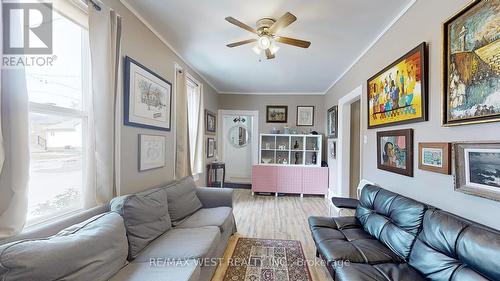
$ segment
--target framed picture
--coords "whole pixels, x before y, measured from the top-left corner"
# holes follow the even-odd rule
[[[266,109],[266,123],[287,123],[288,106],[267,106]]]
[[[424,42],[369,79],[367,82],[368,129],[380,127],[424,121],[428,121],[427,102],[428,97],[427,84],[427,64],[426,43]]]
[[[152,169],[164,167],[166,163],[166,157],[165,152],[166,140],[165,136],[154,135],[140,134],[139,137],[139,171],[144,171]]]
[[[216,114],[210,111],[206,110],[205,111],[205,123],[206,133],[209,134],[216,134],[216,127],[217,119]]]
[[[451,173],[451,143],[441,142],[420,142],[418,148],[419,146],[419,169],[424,170],[450,175]]]
[[[469,194],[495,200],[500,202],[500,142],[494,143],[453,143],[453,149],[455,190]]]
[[[297,106],[297,110],[296,125],[299,126],[313,126],[314,124],[314,106]]]
[[[330,159],[335,160],[337,158],[336,153],[336,140],[332,139],[328,139],[328,155]]]
[[[338,126],[338,106],[334,106],[327,110],[327,134],[328,138],[338,138],[338,132],[337,134]]]
[[[413,129],[402,129],[404,130],[382,131],[377,133],[377,165],[378,169],[384,170],[392,172],[411,177],[413,177]]]
[[[487,122],[500,121],[500,63],[498,56],[500,45],[498,38],[498,25],[500,9],[500,1],[476,0],[453,16],[443,24],[443,126],[449,126]]]
[[[124,125],[167,131],[170,131],[171,125],[171,110],[172,84],[144,66],[127,56],[125,59],[124,100]]]
[[[213,138],[207,138],[207,158],[213,158],[215,155],[216,146],[215,139]]]

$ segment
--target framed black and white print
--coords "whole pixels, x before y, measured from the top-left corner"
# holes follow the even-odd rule
[[[206,110],[205,111],[205,123],[206,133],[209,134],[216,134],[216,127],[217,119],[216,114],[210,111]]]
[[[327,132],[328,138],[338,138],[337,127],[338,129],[338,106],[334,106],[327,110]]]
[[[296,125],[299,126],[313,126],[314,124],[314,106],[297,106],[297,121]]]
[[[166,165],[165,152],[166,140],[165,136],[154,135],[140,134],[139,137],[139,171],[144,171],[152,169],[164,167]]]
[[[213,158],[215,156],[216,144],[216,143],[214,138],[207,138],[207,158]]]
[[[146,128],[165,131],[170,131],[171,125],[172,86],[171,83],[138,62],[127,56],[125,59],[124,88],[124,125]]]

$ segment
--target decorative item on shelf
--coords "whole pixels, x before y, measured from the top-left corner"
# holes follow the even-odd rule
[[[406,176],[413,177],[413,129],[402,129],[404,130],[384,131],[377,132],[377,168]]]
[[[166,165],[165,148],[166,144],[166,140],[165,136],[153,135],[139,134],[139,171],[144,171],[152,169],[164,167]]]
[[[424,121],[428,121],[427,114],[427,66],[426,43],[424,42],[378,73],[371,77],[367,82],[368,129],[379,127],[390,126]]]
[[[277,128],[272,128],[271,130],[271,134],[280,134],[280,130]]]
[[[282,159],[280,155],[278,155],[277,160],[277,164],[282,164]]]
[[[296,125],[299,126],[313,126],[314,124],[314,106],[297,106],[297,116]]]
[[[287,123],[287,114],[288,106],[272,105],[274,106],[267,106],[266,109],[266,123]]]
[[[315,152],[313,152],[312,159],[312,164],[315,165],[317,164],[317,153]]]
[[[500,73],[500,66],[499,53],[500,45],[498,24],[500,7],[500,1],[480,1],[476,0],[448,20],[443,25],[443,113],[443,126],[449,126],[478,123],[500,121],[500,85],[499,81]]]
[[[296,150],[300,148],[299,147],[298,140],[295,140],[295,143],[293,148]]]
[[[266,149],[269,150],[270,150],[270,146],[271,148],[270,143],[266,143],[265,146]]]
[[[284,158],[282,162],[282,163],[286,165],[287,163],[288,165],[288,161],[287,158]]]
[[[124,98],[124,125],[132,126],[165,131],[170,131],[171,125],[171,109],[172,87],[171,83],[138,62],[127,56],[125,57]]]
[[[453,143],[454,167],[455,190],[465,193],[490,199],[500,201],[500,142],[493,142],[489,143]]]
[[[334,106],[329,109],[328,108],[327,117],[327,134],[328,138],[336,138],[338,137],[337,132],[338,123],[337,125],[338,115],[338,106]]]
[[[299,160],[300,156],[299,152],[296,152],[295,155],[295,164],[299,164]]]
[[[451,172],[451,143],[441,142],[443,143],[436,142],[432,143],[420,142],[418,148],[419,146],[419,156],[418,154],[419,162],[419,169],[424,170],[445,174],[449,175]]]
[[[206,134],[212,134],[210,135],[216,134],[216,125],[217,121],[216,114],[208,110],[205,110],[205,124]]]
[[[290,128],[288,126],[284,126],[283,130],[284,134],[290,134]]]
[[[272,158],[263,158],[261,159],[264,164],[270,164],[272,162]]]

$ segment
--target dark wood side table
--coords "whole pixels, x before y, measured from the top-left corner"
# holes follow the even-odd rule
[[[222,188],[224,187],[225,179],[225,163],[221,163],[220,162],[216,163],[211,163],[207,164],[207,168],[206,179],[207,187],[218,187]],[[218,170],[222,170],[222,178],[219,186],[217,183],[218,183],[217,176],[217,172]]]

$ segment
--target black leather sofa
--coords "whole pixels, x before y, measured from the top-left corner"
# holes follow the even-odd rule
[[[309,217],[310,229],[317,248],[317,255],[326,261],[327,267],[334,280],[407,281],[432,280],[441,281],[478,281],[485,280],[500,281],[500,232],[381,188],[367,184],[363,189],[356,211],[355,217]]]

